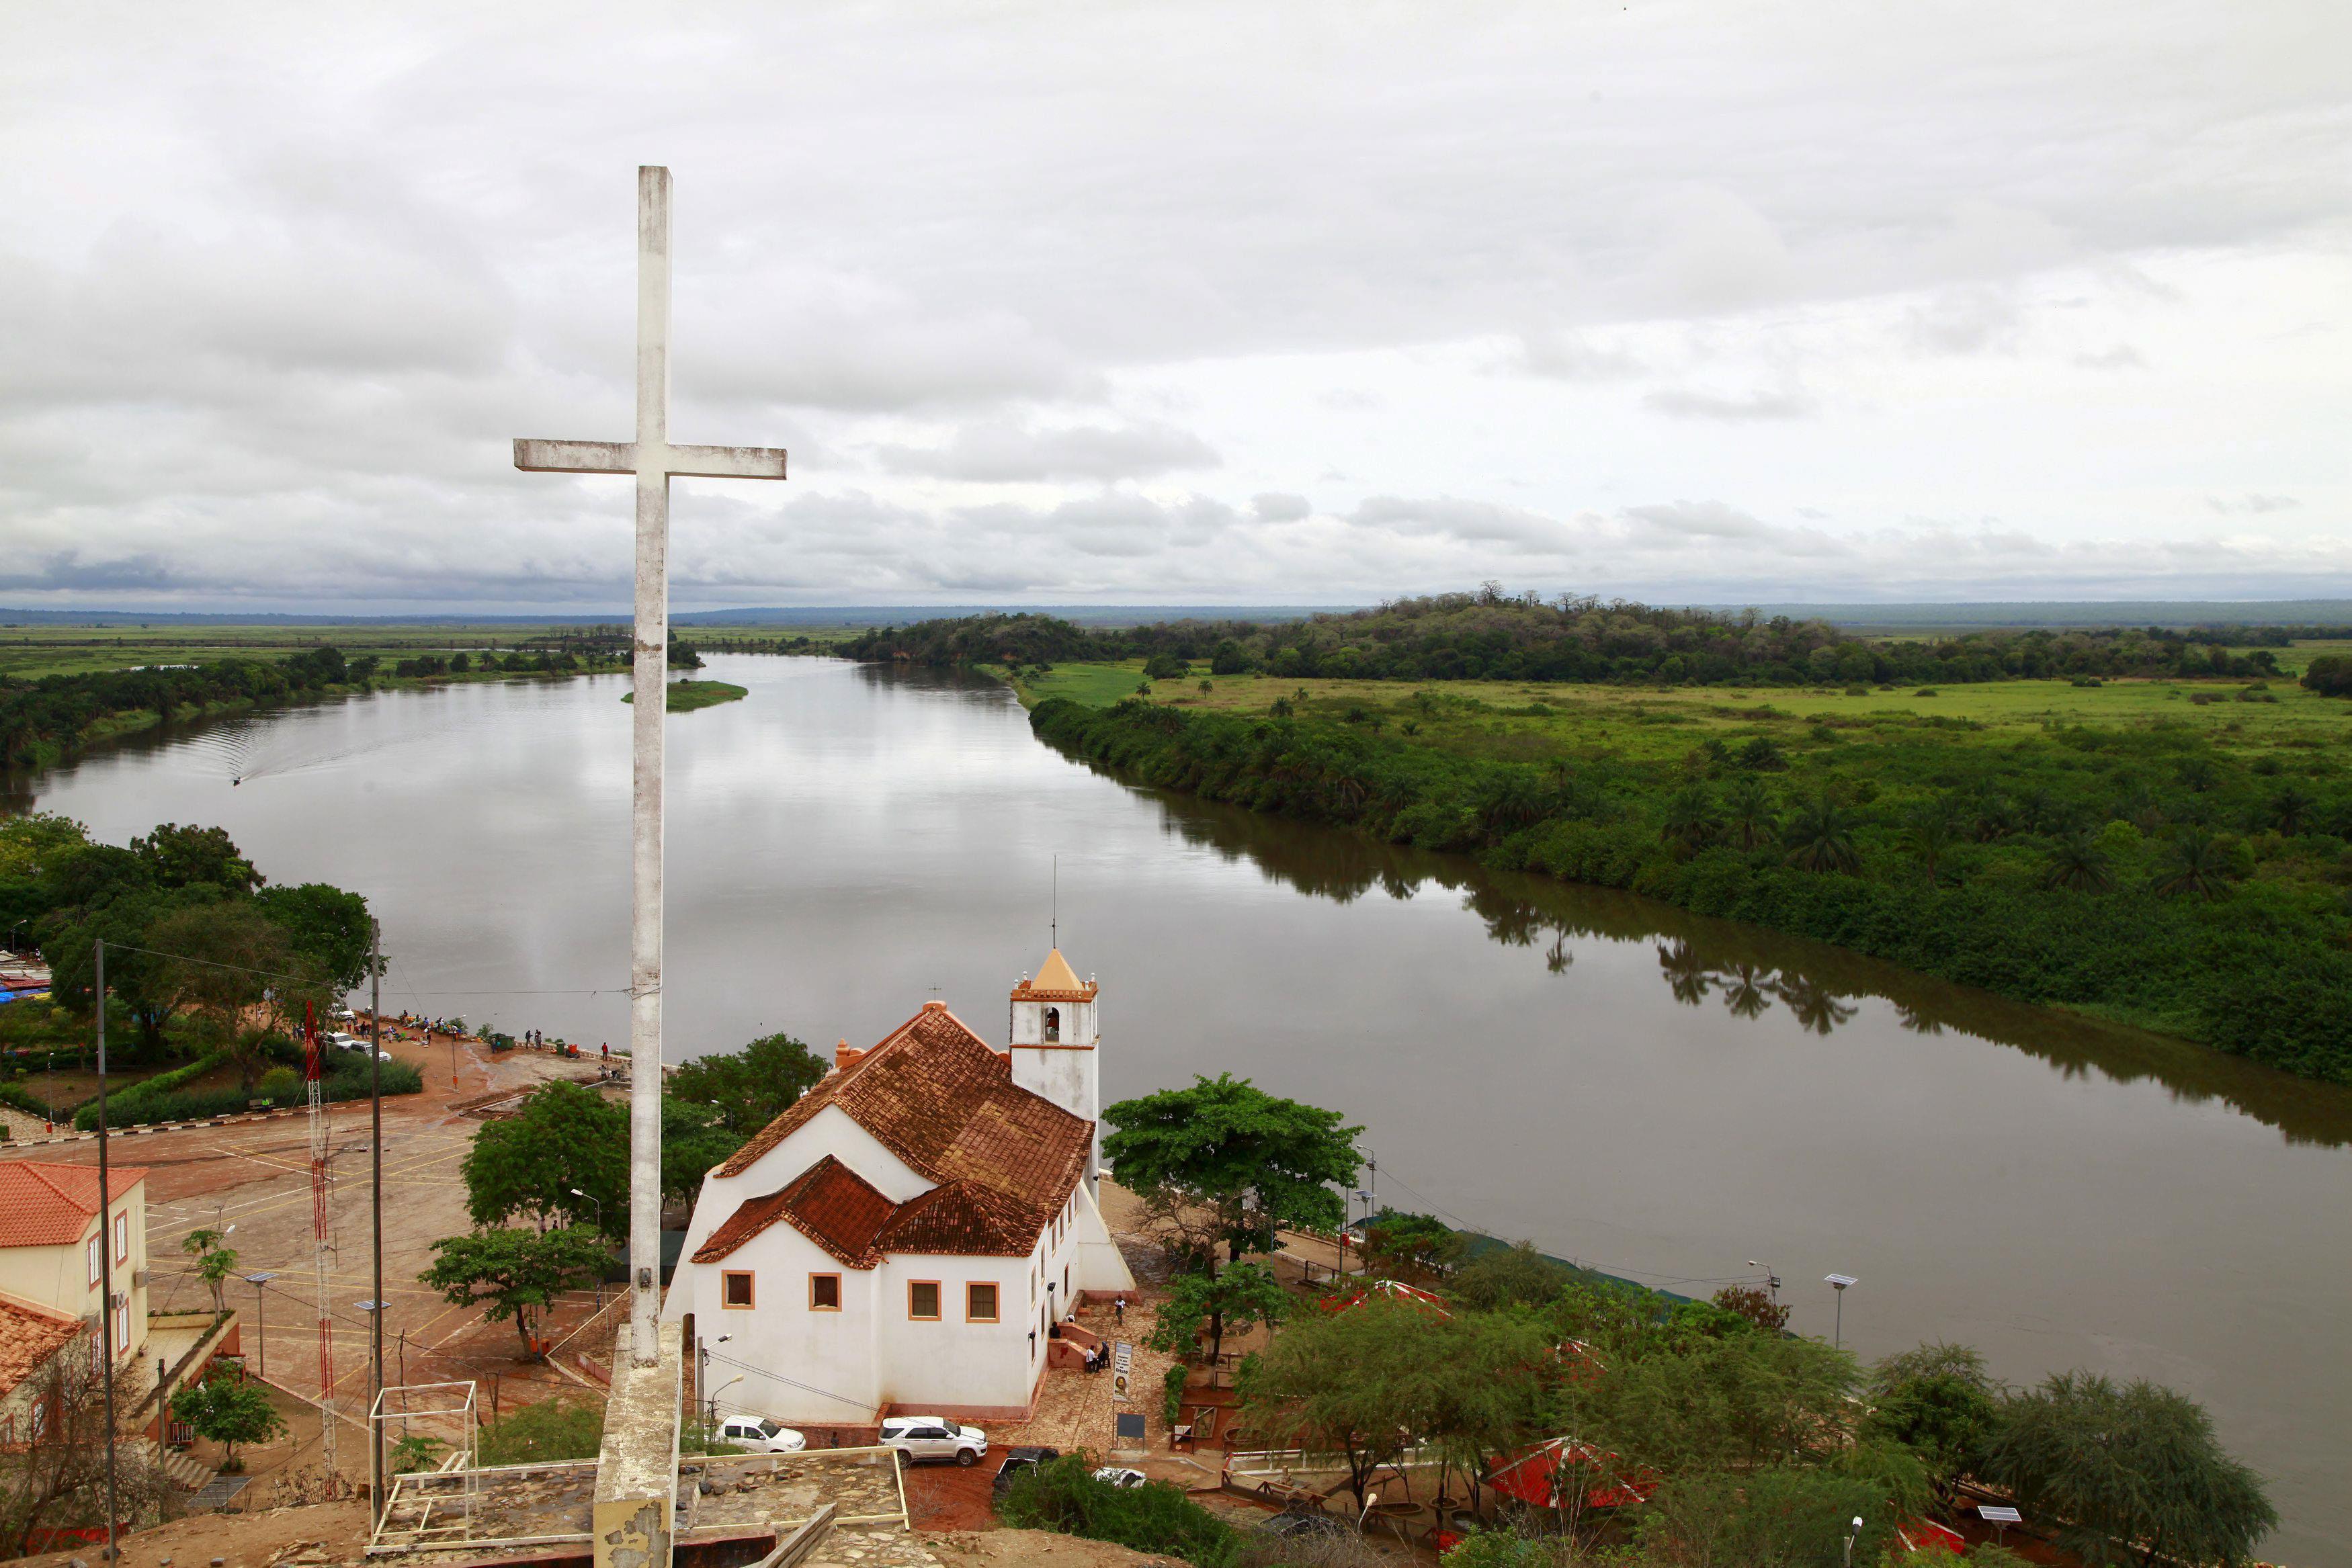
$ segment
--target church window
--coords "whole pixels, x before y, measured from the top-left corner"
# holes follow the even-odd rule
[[[939,1321],[940,1317],[940,1287],[939,1281],[910,1281],[908,1287],[908,1317],[919,1321]]]
[[[809,1278],[810,1289],[809,1305],[812,1311],[841,1311],[841,1275],[829,1273],[812,1273]]]
[[[94,1235],[89,1239],[87,1246],[87,1254],[89,1283],[91,1288],[97,1288],[101,1282],[101,1239]]]
[[[967,1286],[967,1320],[975,1322],[994,1322],[998,1321],[998,1286],[992,1282],[973,1282]]]
[[[1064,1272],[1063,1293],[1066,1299],[1069,1297],[1070,1282],[1070,1268],[1066,1264]]]
[[[115,1260],[118,1263],[127,1261],[129,1257],[128,1236],[128,1214],[117,1214],[114,1218],[114,1239]]]
[[[722,1273],[722,1307],[729,1309],[749,1309],[754,1305],[754,1275],[750,1271],[730,1270]]]
[[[1043,1038],[1045,1042],[1057,1042],[1060,1039],[1060,1015],[1057,1008],[1048,1007],[1044,1011]]]

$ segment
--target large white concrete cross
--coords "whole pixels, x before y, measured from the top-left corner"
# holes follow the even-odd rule
[[[636,438],[629,443],[516,439],[514,463],[520,470],[635,475],[636,482],[635,585],[632,838],[633,863],[629,1248],[633,1360],[641,1367],[655,1364],[660,1259],[660,1100],[662,1089],[663,834],[664,736],[668,636],[667,582],[669,480],[674,475],[784,479],[787,454],[779,448],[672,445],[667,439],[670,307],[670,176],[666,167],[644,166],[638,172],[638,273]]]

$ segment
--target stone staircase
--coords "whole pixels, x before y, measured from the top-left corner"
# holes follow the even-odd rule
[[[215,1472],[187,1454],[165,1450],[162,1456],[160,1467],[166,1477],[177,1487],[187,1491],[198,1491],[215,1479]]]

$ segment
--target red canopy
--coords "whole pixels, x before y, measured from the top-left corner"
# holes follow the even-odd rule
[[[1622,1479],[1609,1476],[1602,1466],[1618,1456],[1601,1454],[1591,1446],[1564,1437],[1527,1448],[1496,1468],[1486,1479],[1486,1483],[1501,1493],[1533,1507],[1556,1510],[1563,1506],[1560,1484],[1571,1467],[1582,1466],[1593,1473],[1598,1481],[1583,1492],[1583,1505],[1591,1508],[1612,1508],[1647,1501],[1663,1479],[1646,1467]]]
[[[1422,1306],[1449,1319],[1452,1314],[1444,1299],[1428,1291],[1394,1280],[1381,1279],[1364,1281],[1348,1294],[1327,1296],[1321,1303],[1326,1310],[1336,1313],[1353,1308],[1374,1297]]]

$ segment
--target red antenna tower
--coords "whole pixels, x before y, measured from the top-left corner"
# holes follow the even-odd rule
[[[310,1003],[304,1003],[305,1068],[314,1232],[314,1270],[320,1375],[320,1446],[330,1497],[337,1487],[335,1385],[331,1315],[330,1197],[331,1188],[327,1114],[323,1099],[324,1053]]]

